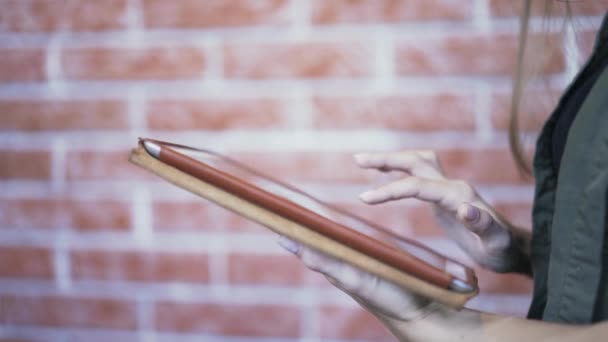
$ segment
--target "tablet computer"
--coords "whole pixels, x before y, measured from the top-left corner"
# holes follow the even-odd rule
[[[323,201],[291,185],[263,174],[247,165],[213,151],[151,139],[140,139],[138,147],[131,152],[130,161],[154,173],[172,183],[265,226],[278,233],[358,267],[419,294],[455,307],[460,307],[478,292],[476,277],[472,269],[440,254],[413,239],[409,239],[366,219]]]

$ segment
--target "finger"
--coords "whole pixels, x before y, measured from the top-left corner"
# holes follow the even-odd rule
[[[464,226],[468,228],[470,231],[483,238],[490,232],[491,228],[495,223],[493,217],[485,210],[479,208],[468,203],[464,203],[459,206],[457,212],[457,216]]]
[[[327,275],[331,275],[336,272],[336,269],[339,268],[339,261],[329,256],[306,247],[294,241],[283,236],[280,236],[277,243],[289,252],[299,257],[303,264],[311,270]]]
[[[418,316],[421,309],[428,303],[427,299],[413,295],[394,284],[383,280],[376,276],[337,259],[301,245],[281,236],[278,243],[289,251],[297,255],[308,268],[323,274],[331,284],[344,291],[360,302],[365,307],[381,312],[397,319],[408,320]]]
[[[300,244],[280,234],[278,240],[277,238],[277,243],[286,250],[291,253],[294,254],[298,255],[300,250],[301,246]]]
[[[332,285],[346,292],[356,301],[365,308],[372,312],[379,313],[386,316],[401,320],[411,320],[420,317],[424,308],[431,302],[426,298],[414,295],[404,290],[391,282],[385,281],[374,275],[361,271],[356,276],[352,275],[349,277],[346,272],[342,273],[342,277],[338,279],[326,276]]]
[[[434,153],[431,151],[402,151],[404,152],[386,153],[367,153],[357,154],[354,156],[355,160],[360,167],[377,169],[381,171],[390,171],[394,170],[407,172],[415,176],[423,176],[427,178],[442,178],[443,176],[439,170],[438,165],[434,162]]]
[[[447,199],[456,198],[456,192],[458,190],[451,186],[450,182],[413,177],[408,177],[398,181],[390,183],[373,190],[365,192],[360,195],[361,200],[369,204],[376,204],[408,198],[416,198],[421,200],[438,204],[449,207],[453,206],[452,210],[456,210],[456,206],[445,201]]]
[[[301,245],[283,236],[281,236],[277,242],[288,251],[298,256],[305,266],[314,271],[324,274],[333,285],[347,292],[359,295],[370,295],[367,291],[375,287],[378,280],[377,277],[372,275],[333,257]]]

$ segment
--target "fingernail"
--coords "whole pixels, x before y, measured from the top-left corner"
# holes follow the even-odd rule
[[[360,164],[364,162],[367,156],[366,154],[362,153],[357,153],[359,154],[354,154],[353,156],[356,162]]]
[[[368,192],[361,193],[359,196],[359,198],[365,202],[369,202],[374,200],[375,194],[373,191],[366,191]]]
[[[297,254],[300,248],[300,245],[296,242],[283,236],[282,236],[278,239],[277,243],[282,247],[288,251],[293,254]]]
[[[480,215],[480,214],[479,210],[475,207],[471,205],[467,205],[467,208],[465,218],[466,220],[471,222],[475,222],[479,219]]]

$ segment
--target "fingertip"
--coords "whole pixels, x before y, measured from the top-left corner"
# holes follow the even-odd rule
[[[364,202],[368,204],[372,204],[378,201],[379,201],[379,197],[377,193],[373,191],[366,191],[368,192],[361,193],[359,196],[360,199]]]
[[[361,166],[365,166],[368,162],[369,158],[369,154],[365,153],[356,153],[358,154],[354,154],[353,157],[356,163]]]
[[[301,247],[300,244],[286,237],[281,235],[277,241],[278,244],[286,250],[291,253],[297,255],[300,251]]]

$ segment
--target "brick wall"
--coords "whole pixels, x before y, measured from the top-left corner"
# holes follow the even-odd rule
[[[517,32],[517,2],[502,0],[198,0],[0,0],[0,324],[0,341],[282,341],[390,340],[386,331],[353,302],[277,247],[270,232],[149,176],[126,162],[127,152],[141,135],[211,148],[240,157],[334,203],[348,207],[459,258],[463,255],[441,235],[427,206],[411,201],[370,208],[357,202],[357,193],[382,181],[382,177],[357,169],[350,158],[353,152],[427,148],[438,150],[449,176],[472,181],[487,198],[516,222],[528,225],[532,184],[519,178],[509,156],[505,131],[510,75],[514,62]],[[522,277],[479,272],[482,293],[469,306],[495,312],[523,315],[529,299],[530,281]],[[544,70],[555,89],[561,89],[589,50],[592,32],[567,33],[556,40],[568,53],[556,53]],[[577,4],[581,22],[597,24],[606,5],[590,1]],[[552,105],[540,95],[546,105],[524,123],[534,133]],[[533,27],[543,27],[539,17],[534,18]]]

